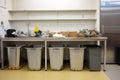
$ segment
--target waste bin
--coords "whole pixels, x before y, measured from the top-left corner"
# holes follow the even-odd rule
[[[78,47],[73,47],[69,48],[70,52],[69,50],[70,54],[70,64],[71,70],[82,70],[83,69],[83,65],[84,53],[84,49],[86,48],[82,47],[84,48],[80,47],[82,48]]]
[[[116,46],[118,47],[115,47],[115,61],[119,66],[120,64],[120,46]]]
[[[40,70],[41,68],[41,60],[42,48],[44,47],[29,47],[31,48],[26,48],[27,50],[28,64],[29,69],[32,70]]]
[[[20,47],[7,47],[8,51],[7,49],[8,53],[8,59],[9,65],[9,69],[19,69],[20,67]]]
[[[50,64],[50,68],[53,70],[61,70],[63,67],[63,56],[64,48],[62,47],[50,47],[49,50]]]
[[[86,60],[86,64],[90,70],[97,71],[99,71],[101,68],[101,53],[102,51],[100,46],[94,45],[90,45],[92,46],[86,46],[87,48],[85,52]]]

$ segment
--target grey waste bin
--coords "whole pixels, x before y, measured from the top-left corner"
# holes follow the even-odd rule
[[[19,69],[20,67],[20,47],[7,47],[8,51],[7,49],[8,53],[8,59],[9,65],[9,69]]]
[[[100,46],[92,45],[94,46],[90,45],[92,46],[87,46],[87,48],[85,52],[86,60],[86,64],[90,70],[99,71],[101,68],[101,51],[102,53],[101,48]]]
[[[73,47],[75,48],[69,48],[70,52],[70,64],[71,70],[82,70],[83,69],[83,65],[84,53],[84,49],[86,48]]]
[[[26,48],[27,50],[28,64],[29,69],[32,70],[40,70],[41,68],[41,57],[42,51],[42,47],[33,47],[31,48]]]
[[[63,67],[63,56],[64,48],[62,47],[50,47],[49,50],[50,64],[50,68],[53,70],[61,70]]]

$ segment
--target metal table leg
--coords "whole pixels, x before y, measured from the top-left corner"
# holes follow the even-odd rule
[[[103,70],[106,71],[106,55],[107,45],[107,41],[105,39],[104,44],[104,59]]]
[[[3,41],[1,39],[1,69],[4,69],[4,57],[3,52],[4,54],[3,49]]]
[[[47,41],[45,39],[45,70],[47,70]]]

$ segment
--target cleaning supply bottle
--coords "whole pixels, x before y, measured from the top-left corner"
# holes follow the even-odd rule
[[[3,38],[4,38],[6,34],[6,30],[5,30],[3,21],[1,21],[0,30],[0,37]]]
[[[34,31],[36,35],[34,36],[37,37],[41,37],[42,35],[42,31],[38,28],[40,27],[36,26]]]

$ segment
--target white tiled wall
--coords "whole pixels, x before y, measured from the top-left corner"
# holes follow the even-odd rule
[[[28,22],[27,20],[25,24],[25,21],[18,22],[16,21],[17,22],[12,22],[11,25],[11,27],[17,29],[17,30],[21,30],[26,32],[28,28],[29,27],[31,31],[34,31],[35,26],[39,26],[40,30],[44,31],[49,30],[53,32],[56,31],[56,32],[59,31],[78,31],[82,29],[94,29],[95,23],[94,25],[94,21],[85,21],[87,22],[83,21],[30,21]]]
[[[8,20],[8,12],[2,8],[1,10],[0,8],[0,22],[3,21],[4,23],[4,25],[6,29],[10,28],[10,26]]]

